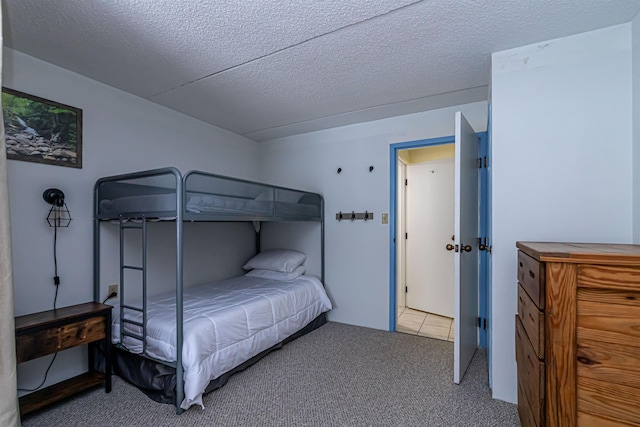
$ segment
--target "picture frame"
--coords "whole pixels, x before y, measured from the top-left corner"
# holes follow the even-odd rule
[[[4,87],[2,87],[2,103],[7,159],[25,161],[76,168],[82,168],[82,110],[74,107]]]

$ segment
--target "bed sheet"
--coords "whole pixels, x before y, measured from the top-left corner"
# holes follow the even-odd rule
[[[195,403],[203,407],[202,394],[209,382],[254,356],[280,342],[305,326],[323,312],[329,311],[332,307],[322,284],[316,277],[304,275],[293,281],[278,281],[242,276],[214,283],[210,283],[184,289],[183,363],[185,384],[185,398],[180,407],[186,409]],[[149,356],[166,361],[176,361],[175,302],[175,292],[170,292],[148,299],[147,352]],[[116,303],[113,318],[113,343],[120,342],[119,310]],[[141,341],[125,336],[123,344],[133,352],[142,352]],[[141,321],[143,315],[127,310],[127,319]],[[139,327],[126,323],[126,330],[140,334]]]

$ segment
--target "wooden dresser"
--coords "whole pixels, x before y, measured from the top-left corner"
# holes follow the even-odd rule
[[[518,380],[518,412],[523,426],[640,426],[640,245],[628,245],[518,242],[518,313],[516,317],[516,353]]]

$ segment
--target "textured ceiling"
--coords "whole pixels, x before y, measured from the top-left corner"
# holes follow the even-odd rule
[[[107,0],[79,1],[4,0],[4,44],[17,50],[258,141],[308,131],[486,99],[490,73],[490,53],[630,21],[640,10],[640,0],[404,0],[240,0],[227,1],[201,0]]]

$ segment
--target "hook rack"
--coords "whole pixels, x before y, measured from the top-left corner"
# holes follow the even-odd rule
[[[366,211],[364,212],[357,212],[353,211],[349,212],[345,212],[339,211],[341,212],[336,213],[336,220],[340,221],[345,220],[355,221],[356,220],[362,220],[366,221],[374,219],[374,213]]]

